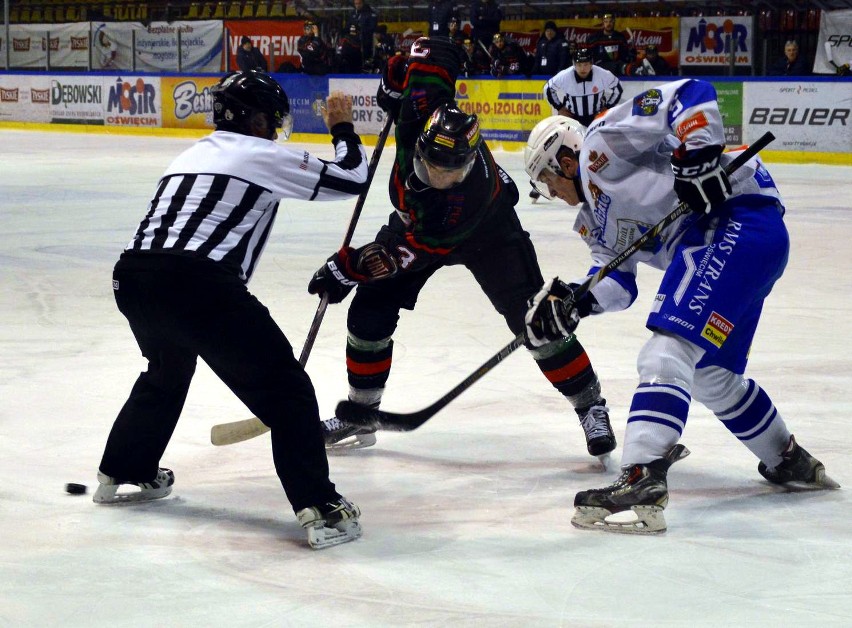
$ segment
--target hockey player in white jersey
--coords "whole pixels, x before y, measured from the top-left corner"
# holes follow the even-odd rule
[[[630,407],[622,457],[622,474],[612,486],[577,493],[573,523],[576,527],[634,533],[662,532],[667,527],[662,513],[668,501],[666,478],[669,465],[690,453],[679,441],[686,424],[691,398],[703,402],[759,460],[758,472],[770,482],[788,487],[820,489],[838,487],[819,462],[797,443],[767,393],[754,381],[744,376],[750,347],[766,296],[783,272],[788,259],[789,237],[783,221],[784,205],[772,177],[757,157],[728,177],[722,167],[733,158],[724,153],[724,132],[714,88],[705,81],[686,79],[651,89],[597,117],[585,135],[556,116],[542,121],[532,132],[524,155],[527,172],[542,193],[581,207],[574,226],[592,251],[592,275],[670,213],[680,200],[692,209],[574,303],[571,285],[554,278],[530,301],[526,330],[531,345],[574,330],[583,316],[627,309],[637,297],[636,270],[640,262],[665,271],[646,324],[652,335],[638,355],[639,382]]]

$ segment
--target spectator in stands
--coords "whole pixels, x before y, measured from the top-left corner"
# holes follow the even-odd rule
[[[383,24],[379,24],[376,28],[373,39],[373,57],[367,63],[367,71],[374,73],[381,73],[385,67],[390,57],[395,55],[396,51],[396,47],[393,37],[387,33],[387,25]]]
[[[494,35],[500,31],[500,25],[503,18],[503,12],[496,0],[472,0],[470,11],[470,19],[472,28],[471,37],[476,45],[477,40],[481,42],[485,47],[491,45]]]
[[[448,25],[448,31],[447,35],[454,43],[460,47],[462,46],[466,36],[460,27],[460,19],[454,15],[449,18]]]
[[[362,40],[361,34],[355,24],[351,24],[348,29],[338,40],[335,58],[335,66],[336,72],[346,74],[358,74],[363,72],[363,56],[361,44]]]
[[[490,70],[491,60],[486,50],[479,42],[475,42],[470,37],[463,40],[462,48],[463,50],[463,72],[466,77],[488,74]]]
[[[347,22],[347,27],[356,26],[360,37],[360,49],[364,60],[371,59],[373,55],[373,39],[374,33],[378,24],[378,16],[368,4],[363,0],[353,0],[353,11],[349,16]]]
[[[798,43],[794,40],[787,40],[784,46],[784,56],[779,60],[768,68],[767,76],[804,76],[812,74],[805,59],[801,57]]]
[[[329,50],[327,46],[320,36],[318,27],[313,21],[306,21],[304,27],[304,35],[297,40],[297,51],[301,58],[301,69],[303,73],[310,75],[326,75],[330,70]]]
[[[556,24],[552,21],[547,21],[544,26],[543,34],[538,40],[531,73],[535,75],[553,76],[570,65],[569,46],[563,36],[557,34]]]
[[[241,72],[248,72],[252,70],[262,70],[264,73],[268,71],[267,60],[258,48],[254,47],[251,40],[248,36],[242,36],[240,47],[237,53],[237,63]]]
[[[668,64],[665,59],[660,56],[656,45],[650,44],[644,48],[644,57],[636,62],[632,74],[638,76],[669,76],[673,74],[673,70]]]
[[[445,36],[449,36],[448,26],[450,19],[454,16],[456,8],[456,4],[455,0],[431,0],[429,4],[429,37],[437,35]]]
[[[501,33],[496,33],[492,38],[492,45],[489,51],[491,58],[491,74],[496,77],[528,74],[530,66],[530,57],[521,46]]]
[[[588,40],[587,46],[592,52],[594,63],[608,70],[617,76],[624,75],[626,66],[631,62],[630,49],[627,38],[623,33],[615,30],[615,19],[613,14],[609,13],[603,15],[601,30],[591,36]]]

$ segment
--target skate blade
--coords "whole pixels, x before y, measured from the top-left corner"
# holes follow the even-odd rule
[[[598,530],[626,534],[658,534],[664,532],[667,528],[662,508],[658,506],[633,506],[629,510],[613,513],[603,507],[583,506],[577,506],[571,524],[580,529]]]
[[[365,448],[375,445],[377,439],[374,433],[353,435],[335,443],[326,444],[326,451],[340,453],[350,450]]]
[[[599,455],[597,457],[604,471],[608,471],[610,469],[611,461],[611,453],[607,451],[607,453]]]
[[[335,527],[327,527],[319,523],[306,528],[308,535],[308,541],[311,548],[317,550],[323,549],[348,542],[353,541],[362,536],[362,529],[358,521],[350,520],[342,522]]]
[[[839,483],[826,475],[824,469],[817,469],[815,482],[793,481],[783,483],[782,486],[789,491],[798,492],[825,490],[833,490],[841,488]]]
[[[159,489],[148,489],[119,493],[118,490],[121,486],[134,486],[132,485],[122,485],[116,486],[104,485],[100,485],[93,496],[93,502],[97,504],[110,505],[137,503],[151,501],[167,497],[171,492],[173,487],[170,486]]]

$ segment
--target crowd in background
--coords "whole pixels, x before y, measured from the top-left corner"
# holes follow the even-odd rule
[[[544,22],[534,53],[527,52],[510,34],[500,30],[504,16],[499,0],[470,0],[468,8],[469,24],[463,28],[459,2],[452,0],[433,0],[429,3],[428,34],[450,37],[463,51],[465,76],[537,76],[550,77],[571,66],[577,50],[577,44],[566,40],[552,19]],[[298,51],[301,58],[301,68],[287,62],[276,69],[280,72],[302,72],[313,75],[336,73],[380,73],[391,55],[406,55],[410,41],[403,37],[395,38],[380,21],[380,15],[364,0],[353,0],[351,11],[345,15],[342,24],[322,24],[312,20],[306,21],[304,34],[298,41]],[[625,34],[617,29],[615,15],[608,13],[603,15],[601,29],[585,42],[595,63],[618,76],[673,75],[675,71],[660,54],[655,45],[633,47]],[[805,76],[810,74],[810,63],[800,55],[798,43],[789,39],[784,45],[784,55],[768,66],[767,75]]]

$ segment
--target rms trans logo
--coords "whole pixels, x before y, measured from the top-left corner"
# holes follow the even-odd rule
[[[141,78],[137,78],[135,82],[124,81],[119,77],[109,89],[106,107],[106,123],[121,126],[159,126],[160,122],[157,113],[157,89],[153,84],[147,83]]]

